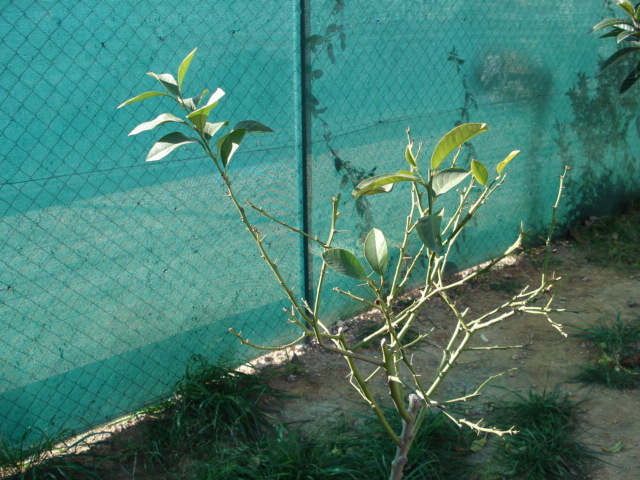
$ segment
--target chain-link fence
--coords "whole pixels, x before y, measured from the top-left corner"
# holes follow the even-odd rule
[[[574,167],[564,217],[575,218],[594,208],[606,209],[638,191],[637,156],[640,127],[638,95],[617,96],[617,73],[596,77],[598,61],[615,47],[588,34],[589,27],[609,13],[606,2],[515,2],[403,0],[365,1],[338,0],[205,2],[197,0],[21,0],[0,5],[0,271],[0,440],[14,442],[30,429],[37,434],[94,426],[166,396],[192,354],[235,363],[256,355],[226,333],[230,325],[258,343],[275,344],[295,337],[280,311],[287,304],[234,215],[211,165],[196,150],[184,151],[161,162],[145,164],[146,151],[157,138],[154,133],[132,137],[125,135],[137,124],[167,110],[168,104],[146,102],[115,110],[122,101],[156,86],[146,72],[175,71],[182,57],[199,46],[186,83],[194,94],[221,86],[228,93],[214,114],[222,120],[258,119],[277,132],[254,138],[237,153],[231,173],[241,192],[280,217],[323,236],[328,228],[329,198],[342,192],[342,228],[354,234],[338,236],[338,245],[354,250],[363,234],[376,225],[391,238],[405,222],[396,199],[351,199],[350,190],[365,176],[402,168],[406,126],[428,151],[442,134],[459,122],[488,122],[491,131],[468,146],[468,153],[493,166],[513,149],[522,149],[508,182],[453,259],[462,268],[496,253],[513,239],[520,219],[533,228],[546,224],[562,164]],[[262,218],[254,221],[269,234],[267,245],[299,295],[312,288],[319,253]],[[331,297],[326,314],[334,319],[352,312],[342,299]],[[336,276],[333,283],[354,289]]]

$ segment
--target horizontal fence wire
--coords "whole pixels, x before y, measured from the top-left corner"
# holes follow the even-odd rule
[[[165,112],[178,114],[170,103],[155,99],[116,109],[125,99],[158,87],[148,73],[176,72],[180,60],[198,46],[185,86],[193,95],[220,87],[227,93],[213,113],[218,121],[260,120],[275,131],[246,141],[234,158],[229,174],[242,199],[246,197],[297,228],[305,227],[322,238],[328,234],[331,197],[341,194],[338,246],[361,254],[363,237],[374,227],[382,229],[394,246],[400,243],[405,219],[402,187],[391,196],[351,198],[352,187],[368,176],[402,169],[407,127],[428,156],[440,136],[463,122],[488,122],[490,132],[464,146],[464,162],[476,157],[492,168],[514,149],[523,151],[510,167],[509,180],[468,233],[452,260],[452,268],[463,269],[497,254],[515,238],[520,220],[538,232],[549,222],[558,176],[565,164],[572,167],[563,210],[564,225],[593,213],[610,211],[638,194],[640,96],[631,91],[621,98],[617,91],[625,65],[597,77],[598,63],[612,53],[616,46],[587,33],[600,19],[616,15],[607,2],[593,0],[577,3],[464,1],[387,0],[375,2],[338,0],[205,2],[198,0],[11,0],[0,5],[0,330],[0,441],[9,443],[93,427],[167,397],[193,354],[234,366],[258,355],[227,332],[230,326],[258,344],[284,344],[298,336],[281,309],[289,305],[238,219],[211,162],[195,148],[179,150],[161,162],[145,163],[146,152],[159,137],[171,131],[167,126],[132,137],[126,135],[138,124]],[[318,248],[257,214],[250,219],[267,237],[265,244],[298,297],[314,290],[321,259]],[[330,294],[324,308],[329,323],[357,311],[346,298]],[[357,284],[330,274],[331,286],[357,290]]]

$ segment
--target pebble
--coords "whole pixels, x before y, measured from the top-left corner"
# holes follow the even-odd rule
[[[481,340],[485,342],[485,343],[489,343],[491,341],[483,334],[480,335]]]
[[[633,298],[627,302],[628,307],[633,308],[638,307],[638,304],[637,299]]]

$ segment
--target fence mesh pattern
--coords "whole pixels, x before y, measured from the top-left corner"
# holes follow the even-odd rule
[[[213,361],[241,362],[255,355],[226,332],[231,325],[257,343],[276,344],[296,337],[280,311],[286,302],[240,226],[213,168],[197,150],[183,150],[158,163],[143,162],[156,133],[127,137],[134,126],[170,109],[167,103],[148,101],[116,110],[124,100],[156,86],[146,72],[174,72],[183,56],[198,46],[186,84],[194,93],[220,87],[228,93],[214,113],[222,120],[257,119],[275,129],[275,134],[253,139],[236,155],[231,173],[240,193],[297,227],[307,226],[322,237],[328,229],[329,198],[341,192],[342,228],[351,234],[337,237],[338,246],[358,251],[362,237],[375,225],[391,238],[404,223],[399,199],[350,199],[350,190],[364,177],[402,168],[406,127],[428,152],[440,136],[457,124],[470,121],[488,122],[491,131],[468,146],[468,154],[492,166],[514,149],[522,150],[507,187],[500,192],[454,259],[459,268],[478,262],[511,243],[520,219],[536,229],[548,222],[557,177],[566,163],[573,167],[565,213],[566,220],[609,209],[638,192],[639,95],[616,93],[621,70],[596,77],[598,62],[616,47],[585,33],[604,16],[613,16],[606,2],[593,0],[571,4],[517,1],[499,7],[487,1],[341,0],[203,2],[198,0],[20,0],[0,5],[0,429],[0,441],[17,442],[25,432],[47,433],[88,428],[144,406],[168,394],[192,354],[203,354]],[[300,296],[311,286],[319,263],[317,250],[307,254],[303,241],[257,216],[254,224],[268,232],[268,247]],[[343,299],[331,297],[326,308],[331,319],[353,312]],[[354,289],[346,280],[331,277],[333,284]]]

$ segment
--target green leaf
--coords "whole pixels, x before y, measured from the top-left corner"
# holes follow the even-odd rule
[[[363,196],[373,195],[387,193],[391,192],[393,188],[394,184],[389,184],[370,190],[368,190],[364,193],[359,194],[354,196],[360,197]]]
[[[481,437],[476,439],[472,442],[470,446],[470,450],[473,452],[478,452],[483,449],[487,442],[487,438],[485,437]]]
[[[374,272],[381,276],[383,276],[388,264],[388,247],[383,232],[378,229],[373,228],[366,237],[364,244],[364,254],[366,260]]]
[[[640,78],[640,61],[636,66],[625,78],[622,83],[620,89],[620,94],[624,93],[636,83]]]
[[[627,22],[625,21],[624,23],[618,24],[614,26],[614,29],[622,31],[627,31],[636,33],[638,30],[631,22]]]
[[[416,228],[418,235],[425,246],[430,250],[438,254],[442,252],[443,248],[441,236],[441,230],[442,216],[438,215],[427,215],[420,218],[417,223]]]
[[[352,193],[355,198],[364,195],[368,195],[376,193],[384,193],[390,191],[394,183],[406,181],[418,182],[421,183],[417,177],[409,173],[402,173],[398,172],[394,174],[386,174],[367,178],[358,184],[354,189]]]
[[[628,38],[633,36],[637,33],[633,31],[623,31],[617,35],[616,38],[617,43],[621,43],[622,42]]]
[[[436,173],[432,179],[432,189],[435,195],[440,195],[445,193],[461,183],[470,173],[468,170],[457,167],[445,169]]]
[[[412,142],[407,145],[405,152],[405,158],[408,163],[412,166],[415,167],[417,166],[415,157],[414,156],[412,151],[413,143],[414,142]]]
[[[602,71],[612,65],[616,63],[626,56],[636,51],[640,50],[640,47],[634,47],[626,47],[618,50],[607,59],[602,65],[600,69]]]
[[[627,0],[615,0],[618,5],[632,18],[634,18],[634,7],[632,3]]]
[[[205,89],[201,94],[195,97],[191,97],[183,100],[184,105],[190,110],[193,111],[197,109],[202,99],[209,91],[208,89]]]
[[[208,101],[203,107],[199,108],[187,115],[187,119],[189,119],[199,130],[203,130],[208,118],[210,111],[217,105],[220,98],[226,94],[222,89],[218,88],[211,96]]]
[[[221,160],[224,167],[227,167],[231,159],[247,132],[244,128],[238,130],[234,130],[220,139],[217,145],[217,157]]]
[[[140,124],[132,130],[129,134],[129,136],[135,135],[142,132],[150,130],[162,124],[171,122],[176,123],[186,124],[186,122],[172,114],[168,113],[160,115],[153,120],[146,122]]]
[[[228,125],[228,122],[219,122],[215,123],[207,122],[204,127],[203,131],[208,140],[212,138],[219,130],[221,128],[224,126]]]
[[[477,182],[485,187],[488,179],[488,172],[485,166],[480,162],[472,159],[471,166],[471,171],[473,175]]]
[[[609,453],[616,453],[620,451],[623,447],[624,446],[622,441],[617,441],[613,446],[609,447],[601,447],[604,452]]]
[[[192,137],[188,137],[178,131],[164,136],[152,147],[146,159],[148,161],[153,161],[161,159],[180,146],[192,143],[200,143],[198,139]]]
[[[520,150],[514,150],[501,162],[497,165],[496,170],[498,175],[501,175],[504,169],[509,162],[516,156],[520,153]]]
[[[184,78],[188,70],[192,60],[197,50],[197,47],[190,52],[180,64],[178,70],[178,86],[180,91],[182,91],[182,86]]]
[[[613,28],[613,29],[606,33],[600,36],[599,38],[612,38],[617,37],[617,36],[622,30],[618,28]]]
[[[431,162],[431,167],[434,171],[439,167],[445,158],[454,150],[460,147],[465,143],[478,134],[487,131],[488,127],[486,123],[468,123],[466,124],[459,125],[443,136],[436,146],[432,155]]]
[[[628,20],[621,18],[608,18],[610,19],[605,19],[600,22],[592,27],[592,32],[594,32],[603,28],[611,27],[619,24],[623,24],[628,23]]]
[[[360,280],[368,281],[368,278],[362,266],[356,256],[350,252],[342,249],[335,248],[326,250],[322,253],[322,257],[327,266],[339,273]]]
[[[124,102],[117,107],[119,109],[125,106],[135,102],[158,96],[164,96],[168,97],[173,98],[172,96],[162,92],[153,91],[149,91],[138,95]]]
[[[246,121],[242,121],[237,123],[233,129],[234,130],[245,129],[249,133],[273,133],[273,130],[259,122],[251,120]]]
[[[146,74],[158,80],[169,93],[170,94],[176,97],[180,97],[180,92],[178,86],[174,77],[170,74],[164,73],[166,74],[156,74],[152,72],[149,72]]]

